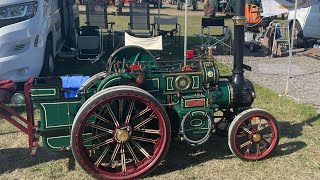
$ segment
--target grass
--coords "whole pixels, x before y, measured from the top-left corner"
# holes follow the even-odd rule
[[[234,157],[228,147],[226,138],[218,137],[214,136],[209,142],[199,147],[191,147],[182,142],[175,141],[171,144],[170,149],[164,161],[147,179],[320,179],[320,140],[319,136],[320,132],[320,115],[315,112],[315,108],[309,105],[298,103],[286,97],[279,97],[277,93],[263,87],[255,84],[257,96],[254,107],[265,109],[274,115],[278,121],[281,133],[280,144],[272,156],[265,160],[257,162],[244,162]],[[17,132],[15,128],[3,120],[0,120],[0,179],[91,179],[75,162],[71,152],[51,152],[40,146],[38,150],[38,155],[34,158],[29,158],[27,152],[27,139],[25,135]],[[91,65],[86,63],[62,62],[60,66],[60,73],[78,73],[84,72],[90,74],[104,68],[97,65]],[[200,32],[200,16],[190,17],[189,34],[189,47],[200,42],[191,35]],[[112,17],[116,23],[117,30],[126,29],[126,25],[128,21],[128,17]],[[218,63],[219,68],[222,74],[231,74],[230,69]],[[183,19],[181,15],[178,19],[182,25]],[[24,117],[26,115],[23,110],[18,109]],[[227,19],[227,24],[231,25],[232,21]],[[183,54],[180,48],[178,53]],[[69,63],[67,68],[65,63]],[[35,118],[39,118],[38,114]]]

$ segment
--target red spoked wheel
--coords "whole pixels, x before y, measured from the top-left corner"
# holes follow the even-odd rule
[[[251,161],[260,160],[266,157],[275,149],[278,144],[279,140],[279,130],[277,122],[273,116],[267,112],[263,110],[259,109],[250,109],[241,113],[234,119],[229,128],[228,137],[228,141],[229,147],[233,153],[239,158],[243,160]]]
[[[96,94],[86,101],[80,109],[76,117],[72,128],[71,137],[72,150],[75,158],[82,168],[90,174],[99,179],[131,179],[140,178],[152,172],[163,159],[169,147],[171,138],[171,131],[170,122],[166,112],[156,99],[146,91],[135,87],[127,86],[118,86],[103,90]]]

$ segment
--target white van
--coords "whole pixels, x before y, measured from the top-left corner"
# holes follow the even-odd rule
[[[320,5],[318,4],[313,6],[305,8],[298,9],[296,20],[297,18],[295,29],[295,40],[294,42],[296,46],[301,47],[305,44],[308,39],[320,39]],[[288,15],[288,21],[290,29],[290,33],[291,32],[293,24],[294,15],[294,11],[290,11]]]
[[[79,15],[78,8],[74,0],[0,0],[0,80],[5,79],[12,80],[16,82],[21,82],[25,81],[30,77],[38,77],[40,74],[44,76],[53,75],[55,71],[54,64],[55,59],[64,45],[73,43],[73,38],[75,35],[75,27],[79,27]]]

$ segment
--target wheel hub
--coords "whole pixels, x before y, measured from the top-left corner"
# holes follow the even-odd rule
[[[252,140],[255,142],[259,142],[261,139],[261,135],[257,133],[252,136]]]
[[[117,130],[115,134],[115,138],[119,143],[123,143],[128,141],[130,139],[130,135],[131,133],[129,128],[124,128],[126,129],[121,129]]]

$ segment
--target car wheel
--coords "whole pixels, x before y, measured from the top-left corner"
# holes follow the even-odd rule
[[[294,32],[294,37],[293,44],[294,46],[299,48],[303,47],[303,32],[300,24],[297,20],[296,22]],[[290,39],[292,36],[293,22],[290,27]]]
[[[42,69],[40,75],[41,76],[53,76],[55,73],[55,65],[53,53],[52,41],[51,40],[47,40],[46,45],[44,58],[43,63]]]

